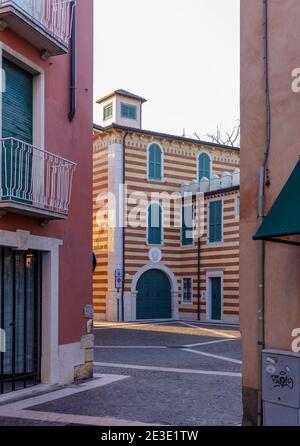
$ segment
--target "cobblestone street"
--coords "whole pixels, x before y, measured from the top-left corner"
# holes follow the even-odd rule
[[[98,426],[137,425],[177,425],[181,426],[194,425],[198,426],[233,425],[240,425],[242,418],[241,395],[241,349],[239,332],[235,327],[206,326],[195,323],[175,322],[149,324],[99,324],[95,330],[95,379],[62,388],[24,400],[0,406],[0,425],[94,425]]]

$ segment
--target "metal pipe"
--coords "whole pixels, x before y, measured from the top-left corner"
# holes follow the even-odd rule
[[[70,13],[72,16],[72,20],[71,43],[70,48],[71,60],[71,64],[70,87],[70,109],[68,117],[71,123],[75,117],[76,111],[76,100],[77,78],[76,70],[77,64],[77,50],[76,46],[77,36],[77,10],[76,1],[74,0],[71,4]]]
[[[201,258],[200,260],[201,252],[201,240],[200,233],[201,235],[200,226],[200,216],[198,215],[195,217],[198,219],[197,232],[197,284],[197,307],[198,321],[202,320],[201,319]],[[196,207],[198,214],[200,211],[199,206],[197,206],[197,195],[196,193],[195,202],[195,209]]]
[[[265,187],[270,185],[270,181],[268,164],[271,141],[271,110],[269,84],[269,53],[268,30],[268,0],[263,0],[264,30],[264,67],[265,89],[265,105],[266,123],[265,148],[263,160],[260,170],[259,175],[258,213],[258,224],[261,225],[265,216]],[[259,386],[258,393],[257,426],[263,426],[262,396],[261,365],[262,350],[265,348],[265,241],[261,240],[259,243],[259,270],[258,285],[259,291],[258,314],[258,349],[259,355],[258,366]]]

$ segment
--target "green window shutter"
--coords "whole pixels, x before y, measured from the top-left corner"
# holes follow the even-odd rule
[[[10,61],[3,59],[3,69],[5,73],[5,89],[2,95],[2,138],[14,138],[14,140],[8,140],[2,143],[2,181],[3,189],[2,200],[11,199],[22,202],[32,202],[32,196],[33,187],[32,178],[32,170],[33,150],[31,146],[33,142],[33,75],[22,69]]]
[[[149,148],[148,167],[148,176],[150,180],[156,180],[160,181],[162,178],[162,154],[160,146],[156,144],[152,144]]]
[[[199,181],[204,177],[208,178],[209,180],[211,177],[211,162],[210,158],[206,153],[202,153],[199,157]]]
[[[154,203],[149,206],[148,211],[148,244],[159,245],[162,243],[162,211],[161,206],[156,203]]]
[[[121,106],[121,116],[124,118],[135,120],[137,119],[137,107],[129,104],[126,104],[122,103]]]
[[[193,245],[194,238],[193,237],[194,224],[193,219],[193,206],[191,205],[189,206],[183,206],[182,211],[182,224],[181,233],[182,241],[182,245],[185,246]]]
[[[222,240],[222,201],[220,200],[218,201],[213,201],[209,203],[209,242],[213,243],[216,242],[221,242]]]
[[[6,83],[6,87],[5,91],[2,95],[3,102],[2,107],[2,138],[12,137],[32,145],[33,139],[33,76],[29,73],[6,59],[3,59],[3,68],[5,73]]]

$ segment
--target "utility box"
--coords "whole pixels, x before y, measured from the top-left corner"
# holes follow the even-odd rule
[[[262,392],[264,419],[264,426],[300,426],[300,354],[288,351],[276,350],[264,350],[262,356]]]

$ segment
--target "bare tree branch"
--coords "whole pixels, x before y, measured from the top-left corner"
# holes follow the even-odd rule
[[[233,146],[239,145],[240,131],[240,123],[237,124],[237,125],[233,127],[231,131],[227,131],[223,132],[222,131],[219,125],[216,128],[215,132],[204,135],[204,137],[209,139],[211,143],[212,142],[218,144],[230,146],[235,147]],[[196,131],[194,135],[197,139],[201,140],[201,139]]]

